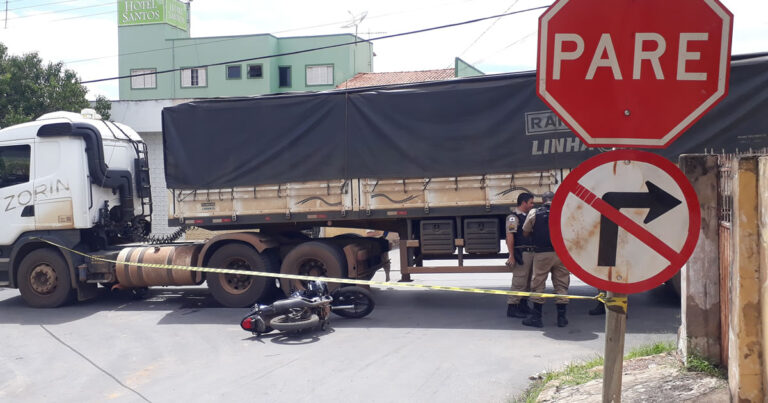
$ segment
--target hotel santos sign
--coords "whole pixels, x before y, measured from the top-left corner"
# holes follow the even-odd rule
[[[177,0],[120,0],[118,3],[118,26],[124,26],[165,23],[186,31],[189,30],[187,5]]]

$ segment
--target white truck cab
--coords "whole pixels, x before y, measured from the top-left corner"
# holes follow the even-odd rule
[[[113,245],[132,241],[135,234],[145,232],[150,211],[146,148],[138,134],[127,126],[101,120],[91,109],[80,114],[68,112],[49,113],[33,121],[0,130],[0,243],[0,286],[20,287],[25,300],[33,306],[52,306],[60,304],[60,299],[69,297],[69,292],[55,295],[58,281],[65,279],[73,282],[75,265],[71,258],[37,239],[48,239],[66,246],[86,250],[97,250]],[[56,266],[62,259],[68,263],[66,273]],[[40,259],[48,261],[34,265]]]

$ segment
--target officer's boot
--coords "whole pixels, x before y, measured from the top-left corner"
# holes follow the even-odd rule
[[[507,312],[507,316],[509,317],[518,318],[526,318],[527,316],[524,312],[521,304],[519,303],[517,304],[508,304]]]
[[[526,326],[536,327],[543,328],[542,317],[542,312],[543,304],[537,303],[533,303],[533,309],[528,317],[522,321],[522,324]]]
[[[531,313],[531,309],[528,303],[528,299],[526,298],[522,298],[519,303],[519,311],[524,315],[519,317],[526,317]]]
[[[557,326],[560,327],[564,327],[568,325],[568,321],[566,317],[566,314],[567,304],[556,304],[557,310]]]
[[[598,301],[596,306],[589,310],[588,314],[592,316],[603,315],[605,314],[605,306],[603,302]]]

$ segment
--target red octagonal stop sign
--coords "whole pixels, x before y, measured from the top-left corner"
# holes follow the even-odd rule
[[[732,26],[732,14],[716,0],[558,0],[540,17],[537,88],[539,96],[587,145],[662,148],[669,144],[727,94]]]

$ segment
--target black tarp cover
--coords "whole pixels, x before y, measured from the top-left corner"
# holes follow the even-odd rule
[[[539,99],[535,92],[535,72],[494,75],[438,82],[309,93],[296,93],[196,101],[165,108],[162,113],[166,180],[170,188],[204,189],[330,179],[447,177],[571,168],[600,151],[587,148]],[[653,151],[673,160],[683,153],[731,152],[768,147],[768,54],[733,56],[728,96],[666,149]]]

